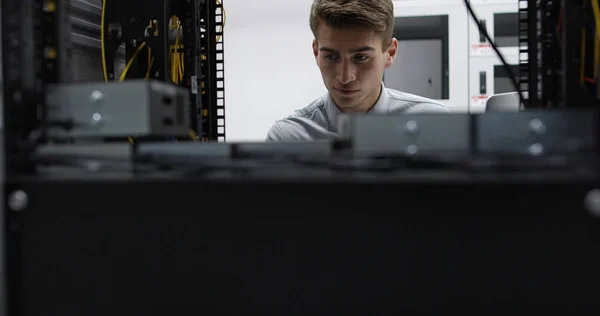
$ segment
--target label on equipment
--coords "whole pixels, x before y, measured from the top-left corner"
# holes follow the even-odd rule
[[[486,104],[488,97],[487,95],[478,95],[476,96],[472,96],[471,99],[471,107],[480,108],[484,108]]]
[[[192,75],[190,80],[191,82],[190,86],[192,94],[197,94],[198,92],[198,86],[197,77]]]
[[[487,56],[492,54],[493,50],[490,44],[488,43],[477,43],[479,44],[475,44],[471,45],[471,49],[470,52],[471,56]]]

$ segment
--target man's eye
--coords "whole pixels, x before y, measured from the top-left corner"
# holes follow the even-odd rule
[[[326,55],[324,58],[327,60],[337,60],[338,57],[335,55]]]
[[[368,60],[369,57],[365,55],[357,55],[359,56],[355,56],[355,59],[360,61],[364,61]]]

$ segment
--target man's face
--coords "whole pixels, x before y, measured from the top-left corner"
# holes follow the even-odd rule
[[[397,40],[393,39],[390,45],[383,49],[383,40],[382,36],[372,31],[360,29],[335,29],[321,22],[318,29],[316,38],[313,44],[313,48],[316,60],[322,74],[324,82],[334,103],[344,112],[366,112],[372,107],[379,97],[384,70],[392,65],[396,55],[398,44]]]

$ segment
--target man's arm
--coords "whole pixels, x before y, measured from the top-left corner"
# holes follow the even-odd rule
[[[425,103],[419,103],[407,109],[406,112],[407,114],[426,113],[448,113],[450,112],[448,108],[444,105],[436,103],[427,103],[423,102]]]
[[[281,127],[281,121],[280,123],[279,121],[274,123],[272,127],[268,130],[266,141],[281,141],[285,139],[286,139],[286,134],[285,130]]]
[[[312,140],[313,138],[309,132],[306,127],[299,123],[288,119],[280,120],[275,122],[268,132],[266,140],[269,141],[301,141]]]

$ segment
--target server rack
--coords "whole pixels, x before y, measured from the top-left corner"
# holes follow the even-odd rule
[[[34,172],[34,165],[25,156],[32,135],[38,133],[43,135],[44,124],[59,122],[45,122],[45,91],[48,84],[104,80],[101,64],[102,35],[106,35],[105,45],[107,73],[107,80],[117,79],[115,73],[125,67],[126,62],[136,50],[136,41],[145,36],[135,26],[145,20],[167,21],[173,14],[180,17],[183,36],[184,74],[179,84],[190,89],[192,108],[192,129],[206,141],[225,140],[225,106],[223,30],[225,19],[222,0],[178,0],[141,2],[106,0],[66,0],[52,1],[30,0],[24,1],[8,0],[2,2],[3,56],[3,85],[5,106],[3,110],[3,119],[5,126],[7,155],[6,160],[7,170],[17,174]],[[169,30],[166,23],[158,23],[156,27],[163,29],[153,40],[153,79],[167,81],[168,39]],[[127,74],[127,78],[143,77],[147,72],[140,72],[148,65],[143,60],[146,54],[140,54],[140,58]],[[102,8],[103,4],[105,8],[104,23],[102,23]]]
[[[108,80],[117,79],[113,69],[114,53],[121,44],[126,43],[126,60],[132,58],[142,38],[152,50],[151,54],[138,54],[137,59],[137,67],[130,69],[126,76],[136,78],[151,78],[181,85],[190,90],[192,106],[192,127],[196,135],[200,135],[203,141],[225,140],[224,66],[223,31],[225,20],[222,0],[171,0],[167,1],[157,0],[141,3],[106,0],[106,20],[104,24],[104,32],[107,36],[107,56]],[[181,79],[170,80],[169,76],[172,72],[169,65],[172,51],[183,54],[184,60]],[[174,18],[180,22],[181,34],[178,25],[174,31],[172,27]],[[180,43],[179,36],[183,37]]]
[[[6,157],[5,162],[8,177],[13,174],[34,172],[34,165],[27,157],[29,139],[33,132],[39,131],[45,116],[45,84],[59,82],[59,68],[60,62],[64,57],[59,54],[61,43],[59,39],[59,30],[56,26],[60,19],[59,14],[62,1],[46,2],[39,0],[4,0],[2,4],[2,56],[3,94],[4,100],[3,113]]]
[[[131,17],[161,14],[162,20],[166,20],[166,12],[178,14],[182,24],[185,67],[184,78],[180,84],[190,88],[195,128],[205,141],[224,139],[224,88],[223,27],[225,22],[222,2],[200,0],[154,1],[154,12],[143,11],[149,4],[145,1],[138,6],[131,5],[133,1],[69,0],[44,1],[40,0],[2,0],[0,10],[2,29],[2,120],[3,136],[0,143],[4,148],[4,159],[0,168],[6,171],[6,179],[10,180],[21,175],[32,175],[36,173],[36,164],[29,155],[38,141],[44,140],[44,131],[48,126],[62,123],[48,121],[46,115],[46,93],[48,85],[73,82],[100,81],[104,80],[101,62],[102,42],[100,38],[104,30],[109,34],[114,31],[110,23],[102,23],[102,6],[108,7],[105,22],[124,17],[128,9],[131,14],[123,24],[133,26]],[[18,232],[21,221],[19,212],[5,212],[1,233],[7,248],[2,252],[12,254],[6,268],[12,273],[6,274],[7,295],[3,295],[9,315],[23,315],[26,305],[22,297],[10,297],[11,293],[22,293],[20,239]],[[103,44],[113,45],[114,51],[110,54],[113,78],[131,55],[134,44],[130,42],[127,50],[123,45],[108,41]],[[2,188],[3,193],[19,191],[18,183],[9,180]],[[165,69],[168,50],[160,58],[155,55],[156,69]],[[127,76],[141,76],[143,61],[138,61]],[[166,80],[166,71],[152,72],[157,80]],[[154,41],[166,44],[168,32],[164,34]],[[10,198],[3,194],[3,210],[10,202]],[[219,44],[215,39],[218,35]]]
[[[200,39],[201,45],[201,76],[199,80],[202,104],[201,119],[202,133],[201,133],[203,141],[225,141],[225,106],[224,61],[224,28],[226,21],[226,16],[223,4],[223,0],[196,0],[195,2],[206,3],[200,10],[200,21],[202,25],[202,35]]]
[[[35,164],[28,158],[27,151],[28,140],[31,134],[40,128],[44,119],[45,100],[44,93],[46,80],[55,81],[57,60],[61,57],[52,53],[57,51],[55,28],[48,28],[52,23],[57,21],[57,7],[44,6],[41,0],[3,0],[1,4],[2,36],[3,111],[4,143],[4,169],[8,178],[17,174],[31,173],[35,172]],[[20,256],[6,262],[6,269],[15,273],[4,273],[7,294],[5,295],[6,314],[22,314],[23,302],[17,298],[11,297],[10,293],[20,293],[22,289],[18,274],[21,266]],[[8,233],[13,214],[6,214],[5,220],[2,224],[3,239],[6,245],[5,254],[20,253],[18,235]],[[16,189],[13,185],[3,183],[3,192],[11,192]],[[2,202],[6,206],[6,197]],[[1,262],[3,268],[5,263]]]
[[[558,39],[560,27],[558,23],[554,23],[555,29],[548,28],[548,21],[556,19],[556,16],[543,16],[542,13],[551,13],[555,10],[547,10],[560,5],[557,1],[541,1],[519,0],[519,88],[523,93],[523,99],[521,103],[525,108],[550,107],[556,107],[560,96],[556,95],[559,90],[555,79],[558,75],[559,67],[555,64],[550,67],[549,62],[550,53],[557,53],[556,43],[554,39]],[[550,93],[555,94],[550,97]]]
[[[526,108],[594,107],[600,104],[599,80],[600,66],[600,28],[600,5],[597,0],[582,0],[578,1],[560,0],[541,1],[519,0],[520,12],[520,90],[527,93],[523,103]]]
[[[561,27],[561,36],[563,40],[560,49],[562,56],[562,69],[563,75],[559,78],[562,85],[563,106],[572,107],[597,107],[600,103],[600,56],[600,2],[595,0],[567,1],[560,1],[562,11]]]

